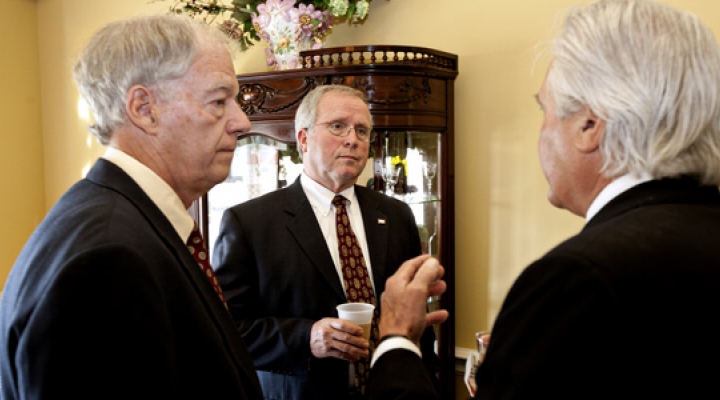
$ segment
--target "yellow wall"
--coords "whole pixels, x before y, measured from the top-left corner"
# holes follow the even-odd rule
[[[43,146],[41,124],[41,103],[38,44],[36,2],[24,0],[0,0],[2,11],[0,18],[0,35],[2,42],[0,69],[0,209],[2,213],[2,228],[0,232],[0,282],[4,283],[5,277],[24,243],[45,214],[43,164]]]
[[[524,266],[582,227],[582,219],[551,207],[545,200],[547,186],[539,168],[535,145],[542,115],[533,98],[544,76],[545,60],[532,69],[536,54],[533,46],[550,35],[557,12],[572,4],[590,2],[574,0],[441,0],[372,0],[368,21],[361,27],[337,26],[326,42],[326,47],[371,44],[411,45],[434,48],[459,55],[460,74],[456,82],[456,225],[456,312],[457,346],[473,348],[473,332],[490,327],[508,287]],[[164,11],[173,1],[125,0],[47,0],[32,2],[25,0],[2,0],[4,7],[0,20],[4,39],[3,61],[0,65],[2,125],[0,168],[3,191],[0,204],[11,224],[21,228],[22,237],[0,237],[0,281],[4,278],[20,244],[39,221],[38,209],[44,206],[46,211],[71,184],[78,180],[103,149],[90,138],[77,114],[77,96],[70,73],[73,58],[94,30],[110,20],[133,15]],[[670,0],[666,2],[701,15],[715,32],[720,34],[720,2],[713,0]],[[237,73],[265,71],[262,45],[236,57]],[[38,91],[42,100],[42,141],[39,124]],[[36,35],[32,8],[37,8],[38,43]],[[5,49],[11,49],[12,58],[6,62]],[[42,86],[36,79],[39,70]]]

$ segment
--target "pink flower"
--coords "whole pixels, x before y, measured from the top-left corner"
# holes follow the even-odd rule
[[[267,13],[268,14],[278,14],[287,21],[291,21],[290,9],[291,10],[294,8],[295,0],[267,0],[265,4],[258,5],[257,10],[259,14]]]
[[[266,58],[266,62],[268,66],[273,66],[275,63],[275,58],[273,50],[269,47],[267,47],[266,49],[265,47]]]
[[[264,9],[266,4],[260,4],[258,7],[258,12],[252,14],[251,19],[252,17],[253,27],[260,36],[260,31],[264,31],[270,24],[271,17]],[[260,9],[262,6],[263,10]]]
[[[315,9],[314,5],[310,4],[311,5],[300,4],[296,10],[295,14],[297,15],[297,21],[304,36],[313,36],[313,34],[316,30],[326,28],[327,25],[323,26],[323,21],[327,19],[327,14]]]

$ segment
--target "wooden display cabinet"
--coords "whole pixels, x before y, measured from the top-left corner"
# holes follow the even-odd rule
[[[442,384],[441,398],[455,399],[454,280],[454,122],[454,81],[458,73],[458,60],[456,55],[426,48],[402,46],[357,46],[312,50],[301,53],[305,62],[302,69],[241,75],[237,77],[240,86],[239,103],[252,122],[252,130],[239,138],[230,176],[193,205],[191,211],[198,222],[212,251],[223,211],[228,207],[292,183],[303,169],[295,145],[294,119],[296,110],[304,95],[320,84],[344,84],[358,89],[366,94],[378,140],[373,143],[368,164],[358,182],[404,200],[414,212],[425,251],[439,258],[446,269],[447,292],[439,299],[429,299],[429,307],[442,307],[450,312],[449,320],[437,327],[437,351],[441,361],[440,379]],[[402,171],[392,193],[383,176],[383,164],[390,164]],[[429,164],[437,167],[434,173],[423,168]]]

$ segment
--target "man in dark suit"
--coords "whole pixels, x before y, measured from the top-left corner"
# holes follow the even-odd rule
[[[288,187],[235,206],[225,211],[213,255],[213,265],[226,297],[229,307],[254,361],[266,397],[274,399],[348,399],[362,391],[351,376],[358,373],[353,362],[368,356],[368,342],[360,336],[362,331],[357,324],[337,319],[336,306],[348,301],[340,265],[335,220],[336,208],[331,201],[337,193],[345,196],[351,226],[358,239],[377,299],[384,289],[385,282],[404,261],[421,254],[419,234],[412,211],[405,203],[354,183],[366,165],[373,136],[371,116],[363,94],[359,91],[343,85],[328,85],[316,88],[305,96],[297,112],[295,123],[298,149],[303,159],[303,171],[300,177]],[[422,345],[428,367],[433,370],[437,361],[433,348],[434,334],[427,328]]]
[[[74,68],[75,79],[95,118],[90,130],[108,150],[84,177],[64,194],[30,238],[15,263],[4,288],[0,313],[0,368],[3,399],[262,399],[261,389],[248,354],[225,306],[185,244],[195,224],[187,210],[193,201],[227,177],[238,134],[250,129],[250,122],[235,101],[238,87],[230,54],[220,35],[185,17],[166,15],[127,20],[110,24],[95,34]]]
[[[695,16],[659,3],[642,0],[609,0],[572,8],[551,48],[552,61],[537,98],[545,114],[538,147],[542,167],[548,182],[550,203],[587,219],[584,229],[527,267],[512,286],[496,319],[487,353],[476,374],[477,399],[681,399],[720,398],[717,378],[720,374],[720,329],[715,318],[720,307],[720,52],[712,32]],[[371,393],[385,399],[434,398],[430,388],[411,374],[421,372],[419,359],[407,350],[383,349],[381,344],[372,370]],[[418,306],[423,297],[419,295],[402,323],[381,324],[381,335],[394,333],[416,338],[408,329],[414,325],[424,326],[424,311]],[[383,297],[384,308],[397,308],[409,300],[404,286],[389,284]]]

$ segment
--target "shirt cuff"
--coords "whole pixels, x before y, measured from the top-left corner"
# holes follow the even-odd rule
[[[371,369],[377,360],[385,353],[391,350],[398,349],[405,349],[413,352],[419,356],[417,357],[422,357],[420,349],[413,342],[406,338],[402,337],[394,337],[385,340],[381,342],[375,350],[371,362]]]

